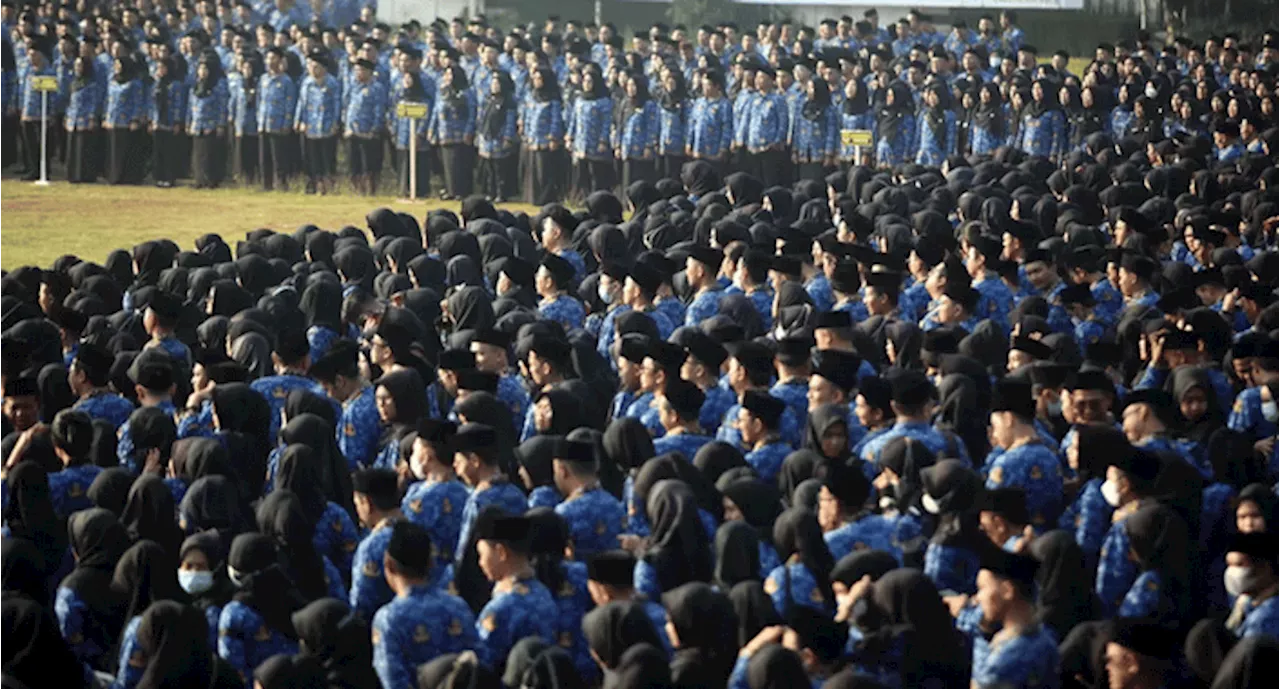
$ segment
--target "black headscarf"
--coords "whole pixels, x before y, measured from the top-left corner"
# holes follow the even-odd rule
[[[541,88],[531,88],[534,98],[540,102],[552,102],[561,100],[561,92],[556,74],[553,70],[547,67],[541,67],[536,70],[541,74],[543,84]],[[532,87],[532,74],[529,82]]]
[[[770,597],[764,591],[760,582],[756,580],[745,580],[735,585],[729,592],[729,597],[737,618],[738,628],[738,646],[744,646],[767,627],[782,624],[781,616],[777,612]]]
[[[836,602],[830,583],[830,573],[834,566],[834,561],[827,547],[815,514],[807,508],[796,506],[782,513],[773,526],[774,543],[780,558],[785,562],[793,556],[798,556],[799,562],[803,564],[817,582],[817,588],[827,606],[834,610]],[[790,599],[789,569],[785,588]]]
[[[9,536],[4,540],[20,540],[30,542],[40,554],[40,561],[35,565],[46,576],[52,576],[62,564],[68,543],[66,525],[56,514],[53,507],[47,473],[44,468],[34,462],[22,461],[10,470],[5,480],[8,488],[8,501],[4,511],[4,521],[9,530]]]
[[[903,686],[963,687],[968,685],[970,659],[964,639],[954,628],[952,619],[933,582],[917,569],[897,569],[884,575],[874,583],[867,606],[854,611],[854,622],[863,632],[864,639],[855,649],[854,658],[874,658],[885,653],[893,653],[893,646],[902,639],[908,649],[919,643],[928,643],[930,652],[926,654],[908,654],[901,672]]]
[[[232,543],[228,560],[229,573],[238,589],[233,598],[261,614],[269,627],[291,639],[296,639],[297,635],[292,622],[292,614],[306,605],[306,601],[280,565],[275,544],[270,537],[256,533],[238,535]]]
[[[747,524],[755,529],[759,538],[766,543],[773,545],[773,524],[782,512],[782,496],[776,487],[764,481],[752,478],[733,480],[722,488],[723,495],[735,504],[742,513]]]
[[[241,492],[235,482],[223,476],[214,475],[197,480],[189,487],[180,504],[178,510],[181,527],[188,533],[214,529],[230,534],[238,534],[244,530],[249,520],[247,514],[247,505],[241,502]]]
[[[713,580],[721,590],[729,590],[742,581],[761,580],[759,545],[759,538],[756,530],[743,521],[731,521],[721,525],[717,531],[714,544],[715,562]]]
[[[667,592],[662,597],[663,606],[667,609],[669,621],[676,631],[680,644],[671,663],[672,678],[675,686],[692,687],[717,687],[726,683],[733,667],[737,650],[738,623],[731,603],[726,595],[705,583],[692,582]]]
[[[300,642],[302,655],[314,657],[326,670],[328,686],[348,689],[376,689],[380,683],[373,669],[373,656],[369,625],[343,601],[326,598],[311,603],[293,614],[292,620]]]
[[[445,70],[451,73],[452,79],[450,84],[444,86],[442,77],[439,92],[442,105],[447,107],[448,112],[455,117],[459,117],[465,115],[470,104],[467,97],[469,82],[465,71],[458,65],[451,65]]]
[[[672,686],[671,670],[667,663],[666,655],[657,645],[641,644],[632,647],[624,653],[616,669],[605,677],[604,689],[665,689]]]
[[[282,443],[305,445],[311,449],[316,473],[316,481],[327,502],[334,502],[350,512],[353,511],[351,478],[347,462],[336,442],[332,422],[314,413],[305,412],[294,414],[281,430],[280,439]],[[322,402],[330,415],[333,411],[327,402]],[[295,400],[292,393],[289,401]],[[304,399],[299,395],[299,403]]]
[[[721,476],[732,469],[749,467],[745,460],[741,451],[729,444],[722,441],[715,441],[705,444],[698,450],[693,459],[694,466],[702,473],[708,482],[715,484]]]
[[[501,689],[503,685],[498,675],[492,670],[480,663],[475,653],[470,650],[460,654],[446,654],[418,667],[417,682],[418,689]]]
[[[75,568],[59,585],[70,590],[88,607],[83,630],[84,639],[103,649],[113,648],[121,629],[122,602],[114,593],[112,583],[114,568],[130,543],[128,533],[112,513],[99,507],[74,513],[68,521],[69,542],[77,558]]]
[[[160,545],[171,557],[175,557],[180,547],[183,537],[175,522],[176,507],[172,493],[162,479],[153,474],[143,474],[132,484],[120,521],[134,540],[150,540]]]
[[[388,425],[382,439],[381,443],[398,442],[406,435],[414,430],[418,421],[425,417],[427,405],[426,394],[426,385],[421,376],[415,369],[405,368],[386,373],[376,381],[376,386],[385,388],[394,401],[397,416]]]
[[[998,84],[989,82],[982,85],[981,90],[990,94],[990,101],[982,102],[979,96],[979,103],[973,112],[972,121],[975,126],[980,126],[988,131],[998,140],[1003,139],[1006,128],[1006,120],[1003,101]]]
[[[896,81],[891,84],[889,91],[894,95],[894,103],[891,105],[887,103],[887,93],[885,102],[878,103],[880,109],[877,115],[877,131],[878,137],[884,140],[892,140],[901,134],[900,129],[906,118],[910,116],[915,108],[915,103],[908,86],[904,82]]]
[[[342,288],[340,284],[330,281],[316,281],[303,291],[300,302],[300,307],[304,314],[308,327],[320,326],[329,328],[341,334],[342,328],[341,308],[342,304]]]
[[[178,559],[180,565],[189,553],[196,551],[203,553],[214,576],[214,583],[210,589],[193,595],[191,603],[202,611],[213,607],[220,608],[229,602],[235,591],[235,587],[229,580],[226,567],[227,551],[227,544],[222,534],[216,531],[206,531],[191,536],[184,540],[179,552]]]
[[[707,537],[698,514],[697,500],[689,486],[680,481],[667,479],[657,483],[647,497],[646,510],[652,526],[649,542],[643,557],[655,569],[661,590],[668,591],[688,582],[711,580],[712,568]]]
[[[1245,689],[1270,686],[1276,683],[1276,668],[1280,658],[1280,647],[1275,638],[1263,635],[1253,635],[1240,640],[1225,657],[1221,667],[1212,684],[1210,689]]]
[[[840,559],[832,569],[831,578],[832,582],[839,582],[849,587],[866,576],[870,576],[873,582],[878,580],[887,573],[899,567],[896,557],[890,553],[880,550],[859,550],[851,553]]]
[[[325,575],[324,558],[316,551],[313,541],[316,523],[308,519],[301,500],[289,490],[277,489],[258,505],[256,514],[259,531],[274,540],[279,550],[284,568],[296,585],[299,592],[310,602],[325,597],[328,591]]]
[[[123,467],[117,466],[103,470],[94,480],[87,492],[87,496],[94,506],[108,510],[118,517],[123,514],[125,505],[134,480],[133,474]],[[13,523],[6,513],[6,518],[12,530]],[[10,505],[14,504],[11,496]]]
[[[696,160],[686,163],[681,172],[681,180],[690,195],[701,197],[716,192],[724,186],[720,176],[709,162]]]
[[[848,408],[842,405],[825,404],[810,412],[807,418],[803,446],[820,454],[822,453],[822,439],[828,430],[838,423],[844,425],[847,433],[848,429]],[[845,452],[841,456],[833,457],[823,457],[827,460],[842,461],[849,457],[851,448],[846,444]]]
[[[217,384],[212,395],[214,411],[217,416],[221,431],[229,435],[242,435],[246,452],[242,456],[233,450],[231,454],[237,473],[247,485],[251,495],[260,494],[266,471],[267,457],[271,443],[269,439],[271,410],[265,399],[248,385],[243,383]]]
[[[1162,619],[1173,621],[1188,611],[1191,605],[1189,559],[1190,537],[1186,523],[1172,508],[1156,503],[1142,507],[1124,521],[1124,527],[1129,536],[1130,545],[1141,571],[1155,570],[1161,575],[1162,592],[1168,594],[1170,601],[1163,601],[1156,615]]]
[[[1086,558],[1070,532],[1055,529],[1032,541],[1030,548],[1031,555],[1041,562],[1035,576],[1038,588],[1037,619],[1055,632],[1062,639],[1078,623],[1099,618],[1100,606],[1092,589]]]
[[[209,644],[207,622],[199,609],[168,600],[155,602],[142,614],[137,633],[139,648],[148,661],[137,686],[141,689],[179,689],[183,687],[203,687],[226,686],[220,679],[229,677]]]
[[[492,327],[496,321],[490,300],[483,287],[467,286],[456,290],[447,300],[447,308],[455,331],[467,329],[483,329]]]
[[[73,689],[87,686],[85,668],[62,637],[58,623],[50,609],[23,596],[6,594],[1,602],[3,624],[2,631],[6,641],[3,648],[3,672],[6,686],[13,681],[24,687],[55,687]]]
[[[842,104],[842,108],[843,114],[851,116],[863,115],[870,107],[867,88],[861,81],[857,82],[855,95],[851,97],[846,96]]]
[[[47,606],[50,601],[49,581],[47,575],[42,571],[44,559],[32,542],[25,539],[5,538],[0,543],[0,580],[4,592],[21,595]]]
[[[516,108],[516,101],[514,96],[515,86],[510,76],[504,70],[497,70],[495,78],[501,87],[501,93],[497,95],[486,94],[485,104],[481,115],[482,131],[489,137],[493,139],[500,138],[509,114]]]
[[[634,472],[655,455],[651,436],[639,420],[629,417],[612,420],[604,432],[602,441],[606,455],[625,473]]]
[[[613,601],[592,610],[583,618],[582,627],[586,641],[601,663],[609,670],[616,669],[627,649],[642,643],[662,647],[657,632],[641,605],[630,601]]]
[[[287,490],[293,493],[298,500],[308,520],[317,525],[323,516],[328,503],[320,479],[320,471],[315,452],[309,447],[299,444],[293,444],[286,447],[281,453],[274,485],[275,491]]]
[[[112,583],[113,592],[116,598],[124,602],[122,618],[126,626],[133,618],[141,615],[154,601],[169,600],[183,602],[186,597],[179,585],[177,577],[178,563],[175,556],[153,541],[140,540],[125,551],[115,568]]]
[[[747,682],[750,689],[785,689],[804,685],[810,681],[800,658],[796,653],[778,644],[771,644],[752,655],[748,663]]]

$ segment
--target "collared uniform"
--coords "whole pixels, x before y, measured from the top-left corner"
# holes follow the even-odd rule
[[[625,529],[626,511],[621,502],[610,493],[597,486],[588,490],[574,493],[554,508],[556,513],[563,517],[567,525],[576,560],[585,561],[588,556],[602,551],[616,549],[618,545],[618,535]]]
[[[821,612],[834,613],[834,609],[824,601],[815,577],[798,558],[793,556],[786,564],[781,565],[770,572],[763,583],[763,590],[771,599],[778,614],[785,615],[791,604],[813,608]]]
[[[233,600],[222,609],[219,619],[217,651],[219,657],[228,662],[246,682],[246,687],[253,687],[253,670],[273,655],[282,654],[292,655],[298,652],[298,643],[277,630],[269,628],[260,613],[244,603]]]
[[[972,679],[973,684],[982,689],[997,687],[1016,689],[1055,689],[1060,686],[1058,642],[1047,628],[1039,626],[1021,635],[999,635],[990,643],[980,636],[975,640]]]
[[[417,667],[440,656],[478,648],[478,639],[475,618],[468,606],[461,599],[424,585],[412,587],[404,596],[394,597],[373,616],[372,631],[373,665],[384,689],[416,688]]]
[[[323,387],[317,382],[309,378],[295,375],[286,374],[260,378],[250,383],[250,387],[261,395],[267,402],[271,409],[271,426],[268,438],[275,438],[280,430],[282,414],[288,396],[292,391],[301,389],[315,394],[323,398],[326,397]]]
[[[723,292],[717,289],[709,291],[699,292],[694,298],[685,311],[684,325],[695,326],[719,313],[719,305]]]
[[[460,533],[455,549],[455,561],[459,563],[464,555],[463,549],[468,545],[472,526],[482,510],[489,505],[496,505],[508,515],[522,515],[527,507],[526,497],[523,492],[513,484],[505,481],[498,481],[485,488],[472,490],[464,505]]]
[[[446,482],[430,481],[420,481],[411,485],[401,503],[402,510],[408,519],[428,530],[434,552],[433,570],[444,567],[452,562],[462,526],[464,508],[469,498],[469,491],[460,481],[451,480]]]
[[[824,540],[835,562],[853,552],[864,550],[882,550],[893,554],[901,561],[901,554],[898,548],[894,546],[892,536],[895,525],[893,521],[881,515],[871,514],[854,521],[848,522],[835,529],[824,534]]]
[[[373,386],[365,386],[354,398],[343,402],[336,432],[337,443],[347,461],[349,469],[353,471],[359,468],[368,466],[373,460],[380,436],[380,418],[377,411]]]
[[[92,501],[87,497],[87,492],[93,481],[104,469],[93,464],[82,464],[49,474],[48,479],[51,498],[55,512],[64,519],[75,512],[93,507]]]
[[[101,392],[79,400],[72,408],[86,413],[93,419],[102,419],[108,422],[117,430],[125,423],[135,407],[129,400],[115,393]]]
[[[515,643],[528,636],[538,636],[548,643],[557,643],[557,622],[559,618],[559,609],[552,595],[539,580],[531,578],[498,583],[492,597],[477,616],[476,629],[478,640],[475,649],[481,661],[493,668],[501,668]]]
[[[1130,540],[1125,525],[1126,518],[1136,512],[1140,505],[1139,501],[1134,501],[1116,510],[1112,518],[1112,524],[1103,542],[1095,580],[1095,590],[1102,604],[1104,613],[1109,616],[1114,614],[1120,607],[1126,594],[1138,576],[1137,564],[1130,556]]]
[[[1025,492],[1028,512],[1034,529],[1040,534],[1051,523],[1055,523],[1061,511],[1062,491],[1062,476],[1058,456],[1050,446],[1034,441],[1002,452],[992,464],[986,478],[986,488],[991,489],[1006,487],[1022,488]]]
[[[763,481],[770,483],[774,482],[786,458],[793,450],[791,445],[778,440],[746,453],[744,459],[753,468]]]
[[[560,323],[568,330],[572,330],[576,328],[581,328],[585,317],[585,310],[581,302],[565,293],[550,301],[544,300],[539,304],[538,310],[542,318]]]
[[[925,422],[905,422],[899,421],[886,431],[865,443],[861,456],[863,460],[877,465],[881,451],[888,442],[898,437],[909,437],[924,444],[935,456],[947,451],[949,456],[954,456],[968,461],[967,450],[963,443],[952,441]]]
[[[703,97],[694,100],[689,117],[688,130],[688,148],[695,157],[715,159],[726,154],[734,140],[734,106],[727,98],[719,98],[712,100]]]
[[[1073,501],[1067,505],[1059,519],[1058,528],[1066,530],[1074,535],[1076,542],[1088,557],[1090,562],[1097,559],[1111,522],[1112,508],[1105,500],[1101,492],[1101,485],[1105,482],[1102,477],[1094,477],[1081,486]]]
[[[1268,420],[1263,413],[1263,406],[1260,387],[1250,387],[1240,392],[1236,397],[1228,418],[1228,427],[1232,430],[1247,434],[1253,440],[1261,440],[1277,435],[1278,423],[1274,420]]]
[[[692,462],[698,451],[703,446],[714,441],[713,437],[698,434],[686,433],[668,434],[654,440],[654,447],[656,455],[672,452],[680,452],[688,461]]]
[[[129,424],[127,420],[118,430],[117,455],[120,464],[136,475],[141,473],[143,467],[138,463],[143,459],[135,456],[135,448]],[[172,401],[164,400],[157,406],[168,415],[173,416],[177,411]]]
[[[1172,609],[1172,605],[1162,605],[1162,599],[1168,598],[1162,578],[1157,570],[1146,570],[1139,575],[1125,595],[1117,613],[1117,617],[1138,618],[1159,617],[1162,609],[1166,611]]]

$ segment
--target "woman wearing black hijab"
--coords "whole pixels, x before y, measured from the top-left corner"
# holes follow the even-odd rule
[[[558,81],[555,72],[545,66],[530,72],[530,95],[524,106],[523,146],[525,151],[524,200],[538,206],[561,200],[564,181],[564,156],[560,149],[563,143],[564,133],[563,105]]]
[[[544,507],[553,508],[561,502],[562,498],[555,486],[553,472],[553,464],[554,454],[563,440],[561,436],[547,435],[537,435],[524,442],[514,451],[519,467],[519,474],[528,496],[529,508]]]
[[[191,110],[190,119],[193,123],[189,131],[192,138],[192,165],[195,188],[215,188],[222,182],[225,170],[223,131],[226,124],[215,117],[216,113],[225,111],[228,90],[222,82],[222,72],[218,60],[202,56],[195,69],[195,82],[191,91],[190,106]]]
[[[281,555],[282,565],[302,596],[310,602],[331,595],[339,598],[344,594],[341,574],[329,559],[320,554],[313,543],[315,525],[307,517],[301,500],[289,490],[278,489],[258,504],[256,514],[259,532],[273,539]]]
[[[235,589],[228,576],[226,567],[227,545],[222,535],[215,531],[207,531],[188,537],[182,544],[178,558],[178,583],[190,598],[191,604],[201,611],[207,623],[209,643],[216,647],[218,632],[218,619],[224,606],[230,601]]]
[[[286,446],[298,444],[310,447],[315,466],[316,483],[328,502],[336,504],[349,514],[353,514],[351,479],[347,463],[334,437],[334,425],[333,420],[311,412],[300,412],[291,414],[287,405],[286,414],[290,418],[280,431],[280,442]],[[277,465],[272,473],[273,483],[280,472],[278,458]],[[331,408],[327,402],[322,402],[327,413],[332,415]]]
[[[216,530],[231,535],[242,533],[249,522],[247,502],[242,502],[241,491],[234,481],[224,476],[214,475],[197,480],[189,487],[178,509],[178,526],[188,535],[203,531]]]
[[[1174,625],[1191,610],[1190,539],[1185,521],[1172,509],[1160,504],[1152,504],[1139,509],[1123,521],[1140,573],[1121,603],[1117,616],[1121,617],[1154,618]]]
[[[125,622],[123,633],[119,636],[118,661],[116,665],[117,683],[121,686],[135,686],[142,673],[144,657],[139,648],[138,631],[142,614],[155,602],[164,600],[185,602],[186,597],[180,589],[177,577],[177,565],[175,556],[166,552],[158,543],[141,539],[125,552],[116,566],[111,586],[115,597],[124,602],[122,618]]]
[[[473,650],[458,654],[447,654],[439,657],[426,664],[419,666],[417,674],[417,689],[502,689],[503,685],[499,676],[492,670],[481,664]]]
[[[384,430],[374,464],[381,468],[396,469],[402,461],[407,461],[408,457],[400,457],[400,441],[415,429],[418,422],[425,417],[427,404],[425,392],[426,384],[415,369],[405,368],[382,375],[375,383],[375,399]]]
[[[739,520],[743,521],[756,531],[758,542],[759,571],[762,577],[767,575],[780,565],[781,561],[773,545],[773,525],[783,510],[781,495],[775,486],[755,478],[744,478],[728,482],[721,491],[724,519],[726,523]]]
[[[339,284],[329,281],[317,281],[306,287],[302,293],[300,307],[305,316],[307,328],[306,333],[310,349],[310,361],[315,362],[327,352],[333,341],[339,339],[346,330],[341,317],[342,289]]]
[[[215,436],[226,444],[236,466],[237,473],[247,485],[250,495],[260,495],[267,466],[267,457],[272,443],[269,439],[271,408],[263,397],[243,382],[216,385],[212,396],[217,432]]]
[[[613,121],[615,135],[620,142],[618,148],[622,161],[622,187],[627,188],[634,182],[642,180],[655,181],[656,169],[655,165],[656,151],[648,146],[649,141],[657,139],[659,124],[657,106],[651,102],[649,95],[648,80],[642,72],[625,72],[619,78],[625,91],[614,106]]]
[[[1083,553],[1070,532],[1062,530],[1053,530],[1031,541],[1030,552],[1040,563],[1035,575],[1038,590],[1037,619],[1051,629],[1062,640],[1079,623],[1098,619],[1101,615],[1101,606],[1092,588],[1092,569],[1088,567]]]
[[[639,644],[648,644],[661,649],[662,644],[654,625],[639,603],[628,601],[613,601],[592,610],[582,619],[582,627],[585,638],[596,661],[605,673],[616,670],[628,649]]]
[[[615,671],[607,675],[603,687],[607,689],[668,689],[672,686],[671,671],[666,655],[659,647],[648,644],[639,644],[627,650],[622,656]]]
[[[291,617],[293,613],[305,606],[306,601],[281,567],[275,545],[269,536],[254,533],[238,535],[232,543],[228,563],[228,573],[237,590],[231,602],[223,608],[219,621],[218,655],[233,665],[242,678],[249,678],[256,667],[276,653],[293,653],[297,651],[297,636]]]
[[[746,668],[746,678],[748,689],[786,689],[813,684],[806,672],[800,657],[797,653],[779,644],[771,644],[751,655]]]
[[[97,508],[74,513],[68,523],[69,540],[76,559],[75,569],[60,583],[56,596],[59,625],[78,659],[94,667],[106,667],[112,660],[107,655],[115,646],[122,623],[122,602],[112,589],[112,577],[115,566],[128,546],[129,536],[111,512]]]
[[[373,653],[368,623],[353,612],[345,602],[330,598],[325,598],[312,603],[292,615],[292,621],[299,637],[300,655],[315,658],[325,669],[327,686],[348,689],[380,689],[379,680],[373,669]]]
[[[6,687],[13,680],[15,687],[54,687],[71,689],[98,686],[90,680],[91,675],[60,634],[59,625],[48,608],[23,596],[9,594],[4,596],[0,605],[4,642],[2,652],[3,674]]]
[[[939,590],[948,590],[971,595],[976,592],[976,580],[980,551],[990,543],[978,528],[975,500],[983,485],[981,477],[969,467],[966,461],[947,459],[920,471],[923,486],[922,503],[926,511],[937,516],[937,526],[926,550],[924,560],[924,573],[932,579]]]
[[[6,595],[10,594],[24,596],[47,607],[51,602],[49,580],[42,570],[43,558],[33,543],[24,539],[5,538],[0,541],[0,582]]]
[[[486,94],[477,125],[477,147],[479,155],[480,188],[478,192],[500,203],[516,197],[516,179],[518,167],[516,123],[518,107],[514,83],[506,71],[498,69],[494,77],[486,87],[490,92]]]
[[[637,561],[635,577],[637,590],[656,600],[665,592],[692,581],[709,581],[712,575],[711,555],[706,532],[699,518],[697,502],[689,486],[680,481],[668,479],[657,482],[647,496],[646,507],[652,526],[650,535],[642,557]]]
[[[63,568],[67,555],[67,531],[64,521],[57,517],[51,499],[48,475],[42,467],[34,462],[22,461],[12,468],[5,479],[8,491],[7,502],[4,511],[4,541],[19,540],[29,542],[41,556],[35,565],[45,578],[50,578]]]
[[[815,514],[807,508],[796,506],[781,514],[773,526],[774,542],[783,564],[773,570],[764,581],[764,591],[772,597],[776,611],[785,616],[794,605],[806,606],[830,613],[834,612],[836,603],[830,582],[830,575],[834,562],[825,542]]]
[[[94,480],[87,492],[88,497],[95,507],[108,510],[118,517],[123,514],[125,505],[134,480],[133,474],[123,467],[117,466],[103,470]],[[13,525],[12,519],[6,515],[6,521],[12,533]],[[10,488],[11,496],[14,489]],[[9,502],[12,506],[12,496]]]
[[[759,545],[759,538],[755,529],[743,521],[726,521],[717,531],[714,543],[714,566],[712,582],[722,591],[729,591],[737,584],[744,581],[760,581],[762,577],[760,568]]]
[[[204,633],[203,620],[199,610],[177,602],[165,600],[152,603],[140,617],[136,632],[137,650],[143,665],[135,679],[137,689],[179,689],[183,687],[207,687],[211,689],[239,689],[244,684],[227,663],[218,658]]]
[[[686,584],[666,593],[661,602],[668,612],[667,634],[676,650],[671,663],[673,687],[692,689],[725,686],[733,667],[737,650],[737,619],[727,595],[700,581]]]
[[[285,447],[281,454],[273,491],[290,490],[299,500],[308,521],[315,525],[313,542],[320,553],[331,560],[340,572],[349,570],[357,540],[357,531],[348,510],[336,503],[327,500],[324,493],[315,451],[305,445],[292,444]]]
[[[106,159],[103,172],[105,181],[110,184],[131,184],[140,181],[139,139],[146,134],[132,128],[132,121],[123,127],[118,123],[112,128],[111,123],[121,117],[114,107],[107,107],[104,119]],[[123,54],[115,59],[112,89],[118,89],[120,103],[127,102],[131,98],[142,100],[144,87],[139,77],[139,71],[132,57]],[[114,97],[106,103],[114,104]]]
[[[492,327],[496,321],[490,297],[482,287],[466,286],[456,289],[445,300],[444,313],[450,323],[452,332],[470,329],[478,330]]]
[[[457,136],[464,128],[460,123],[476,120],[474,97],[470,91],[466,72],[457,64],[443,70],[437,97],[437,111],[432,113],[433,117],[428,133],[429,141],[439,149],[443,176],[444,199],[462,199],[470,195],[472,191],[474,146]],[[458,132],[451,135],[445,132]]]
[[[161,478],[153,474],[144,474],[135,480],[130,490],[120,521],[134,540],[150,540],[160,545],[172,557],[176,557],[184,535],[173,520],[177,510],[172,494]]]

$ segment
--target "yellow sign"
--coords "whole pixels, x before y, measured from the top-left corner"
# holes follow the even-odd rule
[[[413,118],[422,118],[426,116],[428,111],[428,107],[426,103],[410,102],[401,102],[397,104],[396,113],[398,117]]]
[[[57,92],[59,87],[58,81],[56,76],[34,76],[32,83],[33,89],[38,92]]]
[[[871,146],[874,134],[869,130],[841,130],[841,140],[844,145],[855,146]]]

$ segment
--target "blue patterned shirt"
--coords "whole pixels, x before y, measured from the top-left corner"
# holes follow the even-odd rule
[[[297,124],[305,127],[304,135],[308,138],[323,138],[337,134],[343,113],[342,84],[337,78],[327,75],[322,83],[309,76],[305,77],[299,90],[294,118]]]
[[[987,472],[986,485],[988,489],[1007,487],[1022,488],[1026,494],[1027,507],[1032,526],[1039,532],[1044,530],[1047,524],[1055,523],[1061,510],[1062,484],[1061,465],[1056,452],[1048,446],[1034,441],[1000,453]]]
[[[688,132],[688,145],[694,155],[704,158],[717,158],[727,153],[734,140],[734,106],[730,101],[724,98],[709,100],[704,97],[695,100],[689,117]]]
[[[895,131],[891,136],[886,132],[878,130],[875,142],[875,157],[877,166],[894,166],[913,160],[917,149],[915,140],[916,130],[916,119],[914,115],[903,115],[899,121]]]
[[[990,643],[980,636],[975,640],[972,682],[980,689],[1008,688],[1013,689],[1056,689],[1060,686],[1058,642],[1047,628],[1040,626],[1024,634],[1007,636],[1000,634]]]
[[[894,545],[892,536],[896,525],[894,521],[881,515],[870,514],[852,522],[848,522],[837,528],[824,534],[824,540],[834,560],[839,560],[850,553],[863,550],[880,550],[892,553],[900,559],[900,550]]]
[[[343,118],[348,135],[363,137],[370,137],[378,134],[385,122],[385,112],[387,105],[387,90],[385,85],[375,78],[369,82],[364,84],[353,81],[348,97]]]
[[[469,497],[469,491],[459,480],[443,481],[420,481],[411,485],[401,503],[401,509],[407,518],[428,531],[435,556],[432,569],[443,568],[453,561],[462,527],[464,509]]]
[[[652,100],[648,100],[638,109],[633,110],[620,127],[613,130],[611,138],[613,147],[620,153],[622,159],[640,159],[649,160],[653,159],[660,132],[660,124],[658,114],[659,107]]]
[[[382,686],[387,688],[416,687],[417,667],[443,655],[477,648],[478,640],[475,618],[470,609],[461,599],[425,585],[413,586],[404,596],[394,597],[373,616],[372,630],[373,664]]]
[[[971,595],[976,592],[976,579],[979,567],[979,559],[978,554],[967,548],[929,543],[925,551],[924,574],[931,579],[940,591],[950,591]]]
[[[99,392],[78,401],[73,408],[86,413],[93,419],[104,419],[117,429],[125,423],[134,409],[133,403],[118,394],[107,392]]]
[[[1104,613],[1108,616],[1115,614],[1138,574],[1137,563],[1130,557],[1130,540],[1125,525],[1126,518],[1135,512],[1140,504],[1135,501],[1117,510],[1113,517],[1113,522],[1107,533],[1100,551],[1100,555],[1095,582],[1095,590],[1102,604]]]
[[[528,98],[522,107],[521,120],[523,139],[527,147],[533,150],[544,150],[554,142],[559,142],[564,138],[565,128],[562,103],[558,100],[540,101],[534,98]]]
[[[761,97],[753,103],[747,121],[744,145],[752,152],[759,152],[786,142],[789,129],[789,119],[786,101],[782,94],[773,93]]]
[[[275,438],[279,431],[283,412],[288,395],[295,390],[304,390],[325,398],[324,388],[317,382],[309,378],[290,374],[284,374],[261,378],[250,383],[250,387],[267,401],[271,409],[271,425],[268,437]]]
[[[218,82],[207,95],[201,96],[197,94],[194,87],[190,90],[189,107],[187,115],[187,125],[188,133],[195,135],[205,135],[215,133],[217,129],[223,127],[228,119],[228,88],[225,80]]]
[[[465,554],[463,550],[470,540],[470,533],[476,519],[484,508],[490,505],[495,505],[508,515],[522,515],[527,507],[526,495],[513,484],[505,481],[490,483],[487,487],[473,489],[464,504],[459,537],[455,550],[455,562],[460,562]]]
[[[278,630],[269,628],[261,614],[246,604],[233,600],[222,609],[219,620],[217,650],[219,657],[228,662],[246,682],[246,688],[251,689],[253,685],[253,670],[273,655],[280,654],[292,655],[298,652],[298,644]]]
[[[771,599],[778,614],[786,615],[791,604],[813,608],[821,612],[834,613],[833,603],[824,601],[815,577],[804,564],[794,558],[788,563],[777,567],[768,574],[763,584],[763,590]]]
[[[1104,480],[1099,477],[1091,479],[1081,487],[1074,500],[1064,510],[1059,520],[1059,528],[1072,532],[1077,543],[1091,561],[1096,560],[1109,527],[1113,509],[1105,500],[1100,490]]]
[[[613,104],[610,98],[600,98],[594,100],[580,99],[575,103],[568,133],[572,154],[594,159],[612,159],[612,150],[610,146],[610,134]]]
[[[467,138],[476,135],[476,105],[473,92],[465,91],[457,98],[442,97],[438,100],[429,120],[428,137],[431,142],[441,145],[465,144]]]
[[[561,294],[551,301],[543,300],[539,305],[538,310],[543,319],[559,322],[568,330],[582,327],[585,316],[585,309],[580,301],[566,294]]]
[[[298,96],[297,88],[292,79],[285,73],[279,74],[263,74],[259,81],[257,111],[259,132],[264,134],[287,133],[292,131]]]
[[[365,386],[355,397],[342,403],[342,409],[335,432],[338,445],[348,463],[349,468],[354,472],[357,468],[369,466],[374,458],[380,435],[380,418],[378,414],[373,386]]]
[[[93,507],[92,501],[87,497],[87,492],[93,481],[104,469],[93,464],[84,464],[72,467],[68,467],[48,475],[49,489],[55,512],[64,519],[75,512]]]
[[[801,109],[797,109],[797,116],[793,118],[792,148],[794,160],[801,163],[811,162],[822,163],[829,157],[833,158],[837,155],[840,140],[839,133],[841,121],[835,105],[829,104],[817,118],[812,120],[804,116]]]
[[[139,79],[134,79],[122,84],[112,78],[108,85],[106,105],[103,117],[103,127],[124,128],[142,121],[147,114],[144,110],[143,84]]]
[[[104,98],[101,86],[95,81],[87,84],[79,90],[69,90],[67,97],[67,106],[65,112],[65,126],[68,131],[83,130],[89,129],[97,120],[101,113],[104,106]]]
[[[957,137],[958,127],[955,113],[947,109],[944,113],[944,118],[941,136],[937,134],[929,123],[929,119],[922,113],[918,120],[919,131],[917,136],[918,144],[918,151],[914,161],[918,164],[932,166],[940,166],[945,158],[957,152]]]
[[[498,583],[494,595],[477,616],[476,629],[479,639],[475,649],[482,662],[491,667],[501,667],[516,642],[528,636],[538,636],[552,645],[558,642],[557,625],[560,611],[552,595],[541,582],[533,578]]]
[[[744,458],[747,463],[752,466],[763,481],[771,483],[775,481],[785,459],[793,450],[792,445],[779,441],[775,441],[746,453]]]

